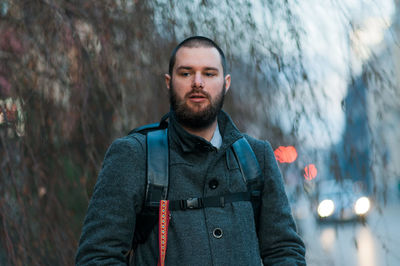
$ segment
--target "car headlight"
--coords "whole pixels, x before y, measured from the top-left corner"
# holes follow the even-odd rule
[[[370,207],[370,200],[366,197],[360,197],[356,202],[354,208],[355,213],[358,215],[363,215],[367,213],[369,211]]]
[[[322,218],[330,216],[334,211],[334,207],[335,209],[334,202],[331,200],[327,199],[325,200],[324,200],[319,203],[317,211],[318,211],[318,215]]]

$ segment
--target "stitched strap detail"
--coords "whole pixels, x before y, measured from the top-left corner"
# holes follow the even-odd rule
[[[167,200],[160,200],[159,217],[159,257],[158,266],[164,266],[165,264],[165,260],[167,247],[168,229],[170,217],[169,206],[169,201]]]

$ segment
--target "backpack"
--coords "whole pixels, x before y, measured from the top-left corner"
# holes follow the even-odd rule
[[[160,200],[167,199],[169,180],[169,156],[167,120],[169,114],[165,114],[159,123],[150,124],[132,130],[129,134],[138,133],[146,135],[147,155],[146,154],[147,176],[144,206],[141,213],[137,215],[132,248],[128,253],[130,257],[138,245],[145,242],[158,221],[158,210]],[[258,232],[258,225],[259,209],[261,201],[261,192],[263,188],[263,180],[260,167],[252,148],[244,137],[233,143],[231,148],[235,159],[238,163],[243,179],[247,186],[247,191],[227,194],[219,196],[206,197],[202,198],[193,198],[178,200],[170,200],[169,207],[170,211],[179,210],[187,210],[211,207],[224,207],[225,204],[237,201],[251,201],[254,214],[254,220],[256,224],[256,229]]]

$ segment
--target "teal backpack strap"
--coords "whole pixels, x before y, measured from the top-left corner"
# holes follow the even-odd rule
[[[160,200],[168,198],[167,197],[169,181],[169,157],[168,138],[167,129],[159,130],[148,132],[147,137],[147,182],[146,189],[145,206],[152,208],[158,208]]]
[[[240,170],[245,183],[246,183],[248,193],[250,193],[251,201],[253,207],[254,217],[257,230],[258,228],[259,220],[259,216],[261,201],[261,195],[263,188],[263,179],[261,169],[258,162],[253,150],[248,142],[244,136],[235,142],[232,146],[235,156],[239,165]]]
[[[146,161],[146,183],[144,204],[141,212],[137,214],[133,240],[132,241],[132,248],[127,254],[128,265],[134,251],[138,245],[145,242],[156,224],[158,220],[158,212],[159,200],[167,198],[169,181],[169,157],[167,121],[168,113],[162,118],[160,123],[149,124],[132,130],[129,134],[138,133],[146,135],[146,146],[147,150]]]
[[[169,180],[169,160],[168,137],[167,128],[163,129],[159,129],[154,131],[148,131],[146,140],[147,150],[147,176],[145,196],[144,205],[142,210],[136,217],[136,222],[133,240],[132,243],[132,248],[128,257],[128,262],[132,254],[139,244],[146,242],[147,239],[153,229],[156,225],[158,220],[158,210],[160,199],[167,199]]]

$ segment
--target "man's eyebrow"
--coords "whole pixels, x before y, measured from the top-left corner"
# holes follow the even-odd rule
[[[179,66],[178,68],[177,66],[177,71],[182,70],[192,70],[193,68],[194,67],[186,66]],[[205,68],[204,69],[204,70],[209,71],[209,70],[213,71],[217,71],[218,73],[219,69],[215,67],[207,67]]]
[[[217,71],[218,73],[219,69],[218,68],[212,67],[206,67],[205,70],[208,70]]]
[[[182,70],[182,69],[186,70],[190,70],[194,68],[187,66],[180,66],[176,69],[178,70]]]

